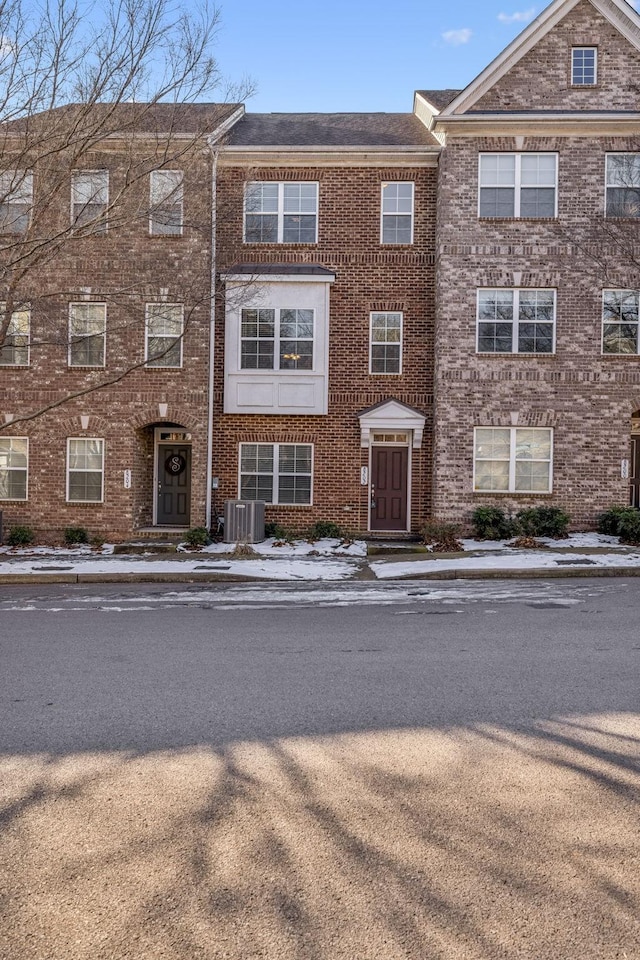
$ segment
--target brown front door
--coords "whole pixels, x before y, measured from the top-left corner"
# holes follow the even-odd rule
[[[372,452],[371,515],[371,530],[376,531],[407,531],[407,503],[408,447],[374,446]]]
[[[630,504],[636,507],[640,507],[640,435],[632,435],[631,440],[631,446],[630,467],[631,471],[630,482]]]
[[[190,520],[191,456],[191,445],[162,443],[158,445],[157,452],[158,459],[157,468],[158,483],[156,524],[163,525],[189,526]]]

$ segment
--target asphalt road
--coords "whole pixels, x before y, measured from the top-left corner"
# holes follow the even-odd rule
[[[19,587],[3,589],[0,598],[0,953],[2,960],[261,958],[272,960],[444,960],[640,958],[640,581],[615,580],[408,585],[133,587]]]

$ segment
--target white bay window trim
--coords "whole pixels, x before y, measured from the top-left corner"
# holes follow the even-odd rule
[[[511,427],[475,427],[474,434],[473,490],[477,493],[547,494],[552,492],[553,454],[553,430],[549,428]]]

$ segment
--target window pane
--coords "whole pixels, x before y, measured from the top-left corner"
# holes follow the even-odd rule
[[[175,170],[161,170],[151,172],[150,188],[152,205],[157,205],[165,203],[169,200],[173,203],[183,202],[183,172]]]
[[[411,228],[412,220],[411,216],[403,215],[390,215],[386,214],[383,218],[383,231],[382,242],[386,243],[407,244],[411,244]]]
[[[149,333],[157,337],[164,336],[174,337],[179,336],[182,332],[182,309],[180,305],[158,304],[149,304],[147,307],[147,317]]]
[[[515,490],[521,492],[527,491],[534,492],[549,492],[550,467],[549,463],[540,463],[516,462],[515,485]]]
[[[247,214],[246,221],[246,241],[259,243],[270,242],[277,242],[278,236],[278,219],[277,214],[261,215]]]
[[[616,217],[627,217],[634,218],[640,216],[640,188],[619,188],[607,187],[606,212],[607,216]]]
[[[606,159],[607,181],[608,186],[627,188],[632,187],[640,188],[640,153],[626,153],[624,154],[609,154]]]
[[[5,437],[0,439],[0,469],[5,468],[16,468],[21,469],[27,467],[28,445],[27,439],[17,438],[9,438]]]
[[[291,473],[311,473],[311,445],[295,445],[281,444],[279,450],[279,468],[280,472]]]
[[[483,187],[480,192],[480,217],[513,217],[515,210],[515,192],[514,188],[505,188]]]
[[[523,218],[551,218],[555,216],[555,188],[523,188],[521,192],[520,215]]]
[[[548,186],[555,187],[556,177],[556,156],[552,154],[523,154],[521,157],[521,183],[523,187],[532,186]]]
[[[279,503],[284,504],[309,504],[311,501],[311,477],[287,476],[281,476],[279,482]]]
[[[516,460],[527,459],[533,459],[537,460],[550,458],[551,449],[550,434],[549,430],[535,429],[518,429],[516,432],[516,448],[515,450]]]
[[[476,467],[475,490],[499,491],[508,490],[509,474],[509,466],[508,462],[485,461],[476,461]]]
[[[504,323],[489,323],[483,322],[479,324],[478,339],[478,352],[490,352],[505,353],[512,352],[513,348],[513,325]]]
[[[258,213],[277,213],[278,207],[278,183],[252,183],[247,186],[246,197],[246,208],[247,212]]]
[[[102,498],[102,474],[97,472],[80,472],[69,474],[69,501],[81,501],[100,502]]]
[[[488,459],[492,460],[499,459],[509,460],[510,452],[510,430],[507,428],[478,428],[475,433],[476,453],[476,457],[480,459]]]
[[[519,328],[518,347],[519,352],[526,353],[553,353],[553,325],[547,324],[520,324]]]
[[[289,215],[284,215],[283,228],[283,242],[296,243],[311,243],[315,242],[316,236],[316,219],[315,215]]]
[[[515,186],[515,154],[496,155],[486,154],[480,156],[480,183],[482,187],[503,186]]]

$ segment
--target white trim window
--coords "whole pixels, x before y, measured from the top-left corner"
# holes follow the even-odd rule
[[[276,308],[247,308],[241,310],[241,330],[240,369],[293,370],[313,371],[314,355],[314,311],[310,309]]]
[[[606,155],[606,217],[635,218],[640,217],[640,153],[611,153]]]
[[[184,323],[183,305],[179,304],[159,303],[146,303],[146,335],[145,358],[147,367],[162,368],[177,368],[182,367],[182,347]]]
[[[106,316],[107,308],[105,303],[87,302],[69,303],[69,343],[68,366],[105,367]]]
[[[150,173],[150,200],[149,231],[152,236],[181,236],[183,231],[183,183],[184,175],[182,170],[157,170]]]
[[[104,495],[104,440],[96,438],[67,438],[67,502],[90,503],[103,501]]]
[[[71,215],[72,223],[78,227],[91,226],[93,233],[107,233],[107,222],[106,215],[109,202],[109,170],[104,170],[72,171],[71,198]]]
[[[241,443],[240,448],[240,474],[239,493],[241,499],[252,500],[263,500],[267,503],[277,505],[310,505],[312,501],[313,449],[312,444],[297,444],[281,443],[269,444]]]
[[[0,500],[7,500],[26,501],[28,494],[28,439],[24,437],[12,437],[0,436]]]
[[[557,218],[557,180],[558,158],[556,153],[512,153],[488,154],[479,155],[479,218]]]
[[[639,324],[639,292],[635,290],[604,290],[602,317],[603,322],[602,339],[602,354],[627,355],[637,355],[640,351]]]
[[[474,431],[474,492],[550,493],[552,489],[552,430],[547,428],[511,428],[477,427]]]
[[[556,296],[554,289],[478,289],[477,294],[477,353],[500,353],[553,354],[555,349],[555,330]]]
[[[317,243],[318,201],[318,182],[248,182],[245,191],[244,242],[249,243]]]
[[[381,184],[381,244],[413,244],[414,203],[414,182],[390,182]]]
[[[3,344],[0,348],[0,366],[29,366],[30,320],[30,310],[26,305],[12,311]],[[4,317],[6,306],[6,302],[0,302],[0,316]]]
[[[33,173],[23,170],[7,170],[0,173],[0,234],[24,233],[28,229],[33,202]]]
[[[573,86],[594,86],[597,82],[597,47],[572,47],[571,82]]]
[[[370,313],[370,374],[398,375],[402,373],[402,336],[403,316],[402,312],[375,311]]]

